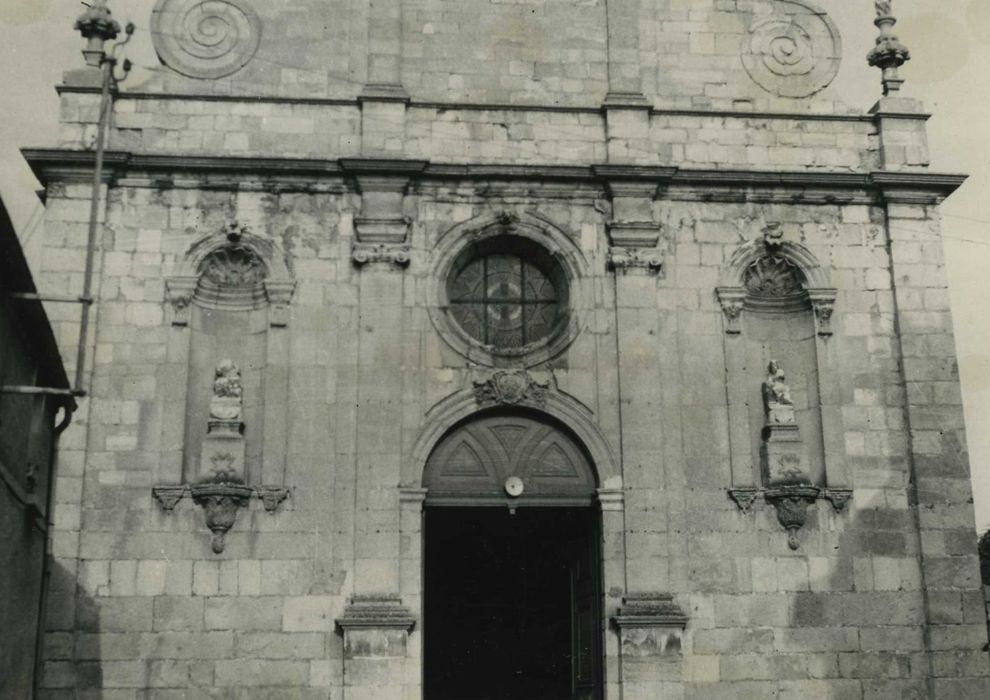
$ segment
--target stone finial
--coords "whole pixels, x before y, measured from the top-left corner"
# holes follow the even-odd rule
[[[791,424],[795,422],[794,407],[789,388],[786,382],[785,372],[775,360],[771,360],[768,366],[768,376],[763,385],[763,395],[768,424]]]
[[[875,0],[876,16],[874,23],[879,28],[880,34],[876,41],[876,46],[868,53],[867,58],[869,65],[879,67],[882,71],[882,82],[884,96],[899,90],[904,81],[899,77],[898,68],[910,59],[910,54],[906,46],[902,45],[892,30],[897,21],[892,12],[892,0]]]
[[[76,19],[74,27],[87,41],[87,45],[83,52],[86,64],[95,68],[99,68],[104,56],[104,43],[117,37],[121,29],[119,23],[113,19],[105,0],[93,0],[86,11]]]

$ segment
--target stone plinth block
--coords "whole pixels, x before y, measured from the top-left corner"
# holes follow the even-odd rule
[[[402,604],[400,596],[391,594],[354,595],[341,617],[335,621],[344,636],[344,659],[402,657],[406,655],[408,636],[415,623],[415,616]]]
[[[803,467],[803,445],[797,423],[772,424],[765,427],[763,433],[764,444],[763,448],[765,482],[769,487],[792,484],[806,483],[808,478]]]
[[[673,600],[672,595],[660,593],[641,593],[624,596],[622,606],[613,620],[620,636],[621,653],[624,658],[679,656],[681,652],[683,632],[688,622],[688,617]]]
[[[245,473],[245,442],[241,432],[242,424],[238,421],[230,421],[214,419],[209,421],[209,431],[203,441],[200,456],[200,479],[212,479],[219,475],[237,475],[242,477]]]

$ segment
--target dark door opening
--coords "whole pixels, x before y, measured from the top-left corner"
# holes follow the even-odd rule
[[[504,507],[431,507],[426,509],[424,593],[424,700],[596,700],[601,697],[601,625],[598,565],[599,553],[597,515],[592,508],[520,507],[512,514]]]

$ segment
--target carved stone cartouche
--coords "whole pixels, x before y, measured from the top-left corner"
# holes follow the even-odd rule
[[[525,370],[498,370],[489,377],[473,380],[473,388],[476,401],[480,404],[492,403],[504,405],[513,405],[524,403],[543,405],[546,400],[546,396],[549,386],[549,381],[539,381],[535,379]]]

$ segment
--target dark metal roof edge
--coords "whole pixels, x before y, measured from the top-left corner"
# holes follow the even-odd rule
[[[34,299],[12,299],[8,297],[2,302],[12,310],[12,314],[22,319],[21,325],[29,337],[33,350],[41,365],[38,381],[39,386],[70,389],[70,384],[50,322],[42,302]],[[29,266],[5,205],[0,198],[0,251],[2,251],[3,267],[8,274],[4,274],[0,280],[0,293],[13,292],[37,293],[37,289]]]

